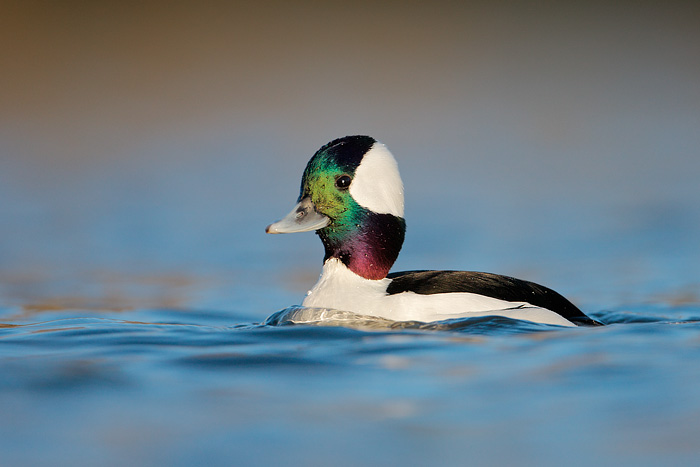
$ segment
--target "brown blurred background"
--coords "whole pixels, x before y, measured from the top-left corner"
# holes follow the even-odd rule
[[[302,268],[315,274],[321,253],[313,236],[270,240],[261,233],[264,225],[285,213],[294,201],[302,168],[312,153],[326,141],[347,134],[368,133],[388,144],[398,157],[407,191],[409,233],[401,267],[528,270],[536,264],[590,278],[602,269],[617,277],[645,270],[644,278],[676,272],[680,284],[698,280],[700,137],[700,5],[696,2],[177,2],[3,1],[0,6],[0,269],[14,278],[19,270],[138,269],[196,270]]]

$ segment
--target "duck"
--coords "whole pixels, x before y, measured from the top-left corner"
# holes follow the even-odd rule
[[[303,172],[297,204],[284,218],[267,226],[266,233],[277,234],[313,231],[319,236],[324,248],[323,266],[318,281],[308,292],[301,305],[303,309],[335,310],[392,321],[406,321],[428,323],[464,318],[494,316],[558,326],[597,326],[602,324],[586,315],[571,302],[553,290],[533,282],[485,272],[442,270],[418,270],[390,272],[401,250],[406,232],[404,213],[404,188],[396,160],[385,145],[369,136],[355,135],[336,139],[322,146],[310,159]]]

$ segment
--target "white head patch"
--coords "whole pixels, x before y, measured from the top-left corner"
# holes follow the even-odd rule
[[[349,189],[351,195],[358,204],[378,214],[390,214],[400,217],[404,217],[404,199],[403,184],[399,172],[397,163],[391,153],[384,144],[376,142],[364,156],[360,164],[356,169],[354,178]]]

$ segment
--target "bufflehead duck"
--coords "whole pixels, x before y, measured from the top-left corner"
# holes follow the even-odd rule
[[[333,141],[320,148],[309,161],[303,174],[300,193],[297,204],[287,216],[267,227],[266,232],[271,234],[316,231],[326,249],[321,277],[302,302],[302,307],[331,309],[395,321],[412,321],[429,322],[476,316],[501,316],[541,323],[568,326],[601,324],[587,316],[568,300],[553,290],[534,283],[504,276],[481,272],[425,270],[389,273],[403,244],[405,233],[403,185],[396,161],[385,145],[368,136],[348,136]]]

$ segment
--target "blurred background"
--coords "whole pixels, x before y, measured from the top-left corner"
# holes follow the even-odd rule
[[[148,307],[233,310],[260,319],[300,300],[320,270],[323,249],[315,235],[266,236],[263,228],[289,211],[297,196],[301,174],[308,159],[323,143],[348,134],[369,134],[388,145],[398,160],[406,188],[407,239],[395,270],[435,268],[481,270],[519,276],[551,285],[588,310],[659,300],[682,303],[698,300],[700,269],[700,4],[696,2],[439,2],[198,2],[2,1],[0,13],[0,305],[28,310],[74,307],[85,309]]]

